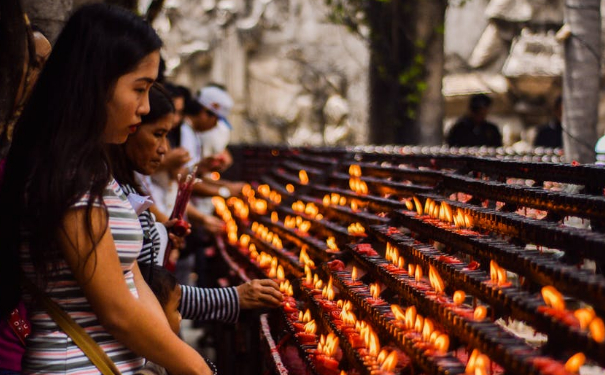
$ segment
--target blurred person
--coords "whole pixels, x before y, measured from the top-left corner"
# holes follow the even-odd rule
[[[446,138],[446,143],[450,146],[481,146],[498,147],[502,146],[502,136],[497,126],[486,119],[493,100],[484,94],[475,94],[470,99],[468,113],[457,121],[450,130]]]
[[[164,251],[166,247],[166,229],[174,225],[175,219],[163,223],[157,223],[155,217],[148,209],[153,202],[142,203],[148,194],[139,177],[152,174],[157,170],[169,146],[167,136],[172,126],[175,110],[169,95],[160,85],[153,85],[149,93],[150,113],[141,117],[141,125],[128,139],[125,144],[111,146],[110,152],[115,178],[137,210],[141,226],[145,234],[141,253],[137,259],[140,264],[162,264]],[[267,279],[228,288],[199,288],[182,285],[182,301],[179,308],[185,319],[216,320],[232,323],[237,321],[240,309],[278,306],[282,297],[275,282]],[[170,237],[176,249],[183,245],[182,239],[170,233]],[[193,218],[193,222],[198,222],[199,218]],[[220,219],[209,217],[215,220]]]
[[[24,373],[81,374],[98,371],[85,354],[61,328],[45,308],[33,303],[32,294],[38,290],[62,309],[94,339],[121,373],[130,374],[141,368],[145,356],[175,374],[209,374],[210,370],[201,356],[173,333],[155,297],[143,279],[135,260],[139,253],[143,235],[136,214],[112,176],[105,152],[106,145],[122,143],[139,125],[141,116],[149,112],[148,91],[157,76],[161,41],[153,29],[140,18],[122,9],[103,4],[81,6],[67,21],[16,125],[12,144],[7,159],[4,178],[0,192],[0,241],[3,247],[3,259],[0,263],[0,314],[3,318],[16,306],[21,294],[21,280],[29,280],[23,297],[30,310],[32,329],[22,362]]]
[[[534,142],[534,147],[543,146],[541,147],[559,148],[563,148],[562,125],[561,121],[562,117],[562,96],[558,96],[555,101],[552,108],[552,115],[549,121],[545,124],[539,126]]]

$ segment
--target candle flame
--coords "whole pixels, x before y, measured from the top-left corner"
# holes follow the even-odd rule
[[[380,346],[379,341],[377,334],[370,330],[368,331],[368,336],[369,340],[367,348],[368,348],[369,355],[376,357],[378,354],[380,350]]]
[[[563,297],[561,293],[557,289],[552,286],[546,286],[541,289],[542,296],[547,306],[549,306],[556,310],[565,311],[565,302]]]
[[[430,283],[434,290],[438,293],[443,293],[445,289],[445,285],[442,279],[435,268],[431,265],[429,267],[429,279]]]
[[[307,309],[303,315],[302,319],[301,321],[305,323],[310,322],[311,320],[311,314],[309,309]]]
[[[453,299],[455,305],[458,306],[462,305],[464,303],[466,296],[465,292],[461,290],[458,290],[454,292]]]
[[[260,194],[265,197],[268,197],[271,191],[271,189],[269,185],[267,184],[261,184],[263,185],[259,185],[257,189]]]
[[[507,277],[507,271],[503,268],[498,265],[494,260],[490,260],[490,280],[495,284],[499,286],[503,286],[507,285],[508,282]]]
[[[294,193],[295,189],[293,185],[291,184],[287,184],[286,187],[286,191],[289,193]]]
[[[370,293],[374,299],[378,299],[380,295],[380,286],[376,283],[372,284],[370,284]]]
[[[304,332],[308,334],[315,334],[316,332],[316,325],[315,320],[311,320],[304,325]]]
[[[583,330],[587,329],[592,321],[596,316],[594,311],[590,308],[579,308],[581,309],[577,309],[574,313],[574,317],[579,321],[581,329]]]
[[[414,210],[414,204],[412,200],[410,199],[406,199],[405,202],[406,208],[411,211]]]
[[[244,247],[248,247],[250,243],[250,236],[247,234],[242,234],[240,237],[239,241],[242,246]]]
[[[362,173],[361,168],[359,165],[353,164],[349,166],[349,175],[353,177],[361,177]]]
[[[416,319],[417,314],[415,306],[411,306],[406,309],[405,316],[405,324],[407,329],[412,329],[414,326]]]
[[[411,276],[415,275],[415,267],[416,269],[415,265],[410,263],[409,265],[408,263],[408,275]]]
[[[347,200],[346,197],[343,196],[339,198],[338,204],[341,206],[343,206],[347,204]]]
[[[487,315],[487,308],[484,306],[477,306],[474,311],[474,315],[473,313],[474,320],[479,321],[481,321],[485,319]]]
[[[336,243],[335,237],[331,236],[326,240],[326,244],[329,250],[330,251],[335,252],[339,251],[339,249]]]
[[[323,197],[322,203],[324,207],[326,207],[330,206],[331,202],[330,196],[331,195],[327,194]]]
[[[351,201],[351,210],[353,211],[357,211],[358,209],[358,203],[355,201]]]
[[[423,215],[423,207],[420,201],[417,197],[414,196],[413,199],[416,209],[417,213],[419,216]]]
[[[275,223],[279,221],[278,213],[274,211],[274,212],[271,213],[271,220],[274,224]]]
[[[305,206],[304,202],[303,202],[299,200],[299,201],[294,202],[292,205],[292,210],[294,210],[296,212],[304,212],[305,208]]]
[[[440,353],[444,354],[448,352],[449,348],[450,340],[448,335],[446,334],[440,334],[435,340],[434,344],[436,348]]]
[[[307,172],[304,170],[300,170],[299,173],[299,179],[301,184],[303,185],[307,185],[309,182],[309,178]]]
[[[336,353],[338,348],[339,342],[339,338],[333,333],[329,333],[326,339],[326,342],[324,348],[324,354],[329,357],[333,357]]]
[[[586,359],[586,356],[582,353],[580,352],[573,355],[573,356],[569,358],[565,365],[565,370],[571,373],[578,373],[581,366],[585,363]]]
[[[394,315],[396,320],[404,321],[405,323],[406,318],[405,314],[403,310],[399,305],[393,304],[391,306],[391,310]]]
[[[351,273],[351,277],[352,281],[356,281],[358,277],[358,272],[356,267],[354,265]]]
[[[310,230],[311,226],[311,222],[307,221],[303,221],[299,226],[299,230],[302,232],[306,233]]]
[[[434,324],[431,319],[427,318],[425,320],[424,318],[424,322],[422,330],[422,336],[423,340],[427,342],[430,341],[430,337],[434,330]]]
[[[401,269],[404,269],[405,263],[405,261],[403,257],[401,256],[399,256],[397,260],[397,267]]]
[[[424,319],[422,315],[418,314],[416,316],[416,320],[414,324],[414,330],[418,333],[422,333],[422,331],[424,327]]]
[[[451,206],[446,202],[442,202],[442,206],[444,211],[445,221],[449,222],[449,223],[453,222],[453,218]]]
[[[319,209],[313,202],[309,202],[305,207],[304,212],[306,214],[310,216],[310,217],[314,217],[319,213]]]
[[[361,223],[357,222],[348,226],[348,233],[352,235],[361,235],[365,233],[365,229]]]
[[[605,340],[605,326],[602,319],[597,317],[593,319],[589,325],[589,331],[593,339],[594,340],[599,343],[603,343]]]
[[[415,271],[414,275],[415,279],[417,282],[421,281],[423,274],[422,267],[421,269],[420,265],[418,265],[415,267]]]
[[[476,361],[478,356],[480,355],[480,352],[476,349],[474,349],[468,359],[467,365],[465,371],[466,374],[474,374],[475,372]]]

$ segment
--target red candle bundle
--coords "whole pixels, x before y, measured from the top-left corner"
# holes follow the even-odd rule
[[[177,236],[181,236],[185,235],[190,226],[183,218],[188,203],[192,193],[193,187],[196,183],[201,182],[201,180],[195,177],[197,166],[191,173],[184,176],[178,175],[178,188],[174,206],[169,219],[178,219],[174,225],[170,230]],[[163,266],[167,267],[171,250],[171,244],[169,241],[165,254],[164,252]]]

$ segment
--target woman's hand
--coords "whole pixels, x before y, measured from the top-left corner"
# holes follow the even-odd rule
[[[236,287],[239,296],[241,309],[250,309],[266,307],[278,307],[283,299],[283,294],[279,291],[279,287],[277,283],[270,279],[254,279]]]
[[[179,220],[175,218],[162,223],[168,230],[168,234],[169,238],[172,243],[173,249],[184,249],[186,245],[186,241],[185,237],[191,233],[191,224],[187,223],[189,227],[183,236],[179,236],[169,230],[175,225],[175,223]]]

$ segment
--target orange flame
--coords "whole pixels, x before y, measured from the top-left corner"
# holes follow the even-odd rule
[[[259,185],[257,189],[260,194],[265,197],[268,197],[270,193],[271,189],[269,185],[267,184],[261,184],[263,185]]]
[[[503,268],[498,265],[495,261],[491,260],[490,263],[490,280],[494,283],[499,286],[503,286],[507,284],[508,280],[507,279],[507,271]]]
[[[315,334],[316,332],[316,325],[315,320],[311,320],[304,325],[304,332],[310,334]]]
[[[378,299],[380,295],[380,286],[376,283],[372,284],[370,284],[370,293],[374,299]]]
[[[414,196],[413,198],[417,213],[419,216],[423,215],[423,207],[420,201],[417,197]]]
[[[250,236],[247,234],[242,234],[240,237],[239,241],[242,246],[247,248],[250,243]]]
[[[576,353],[576,354],[569,358],[565,365],[565,370],[571,373],[578,373],[581,366],[585,363],[586,359],[586,357],[583,353],[579,352],[581,353]]]
[[[357,222],[348,226],[348,230],[349,234],[354,235],[360,235],[365,233],[365,229],[361,223]]]
[[[454,292],[453,299],[455,305],[458,306],[462,305],[464,303],[466,296],[465,292],[461,290],[458,290]]]
[[[299,226],[299,230],[302,232],[306,233],[310,230],[311,226],[311,222],[307,221],[303,221]]]
[[[440,353],[445,354],[449,349],[450,341],[449,336],[445,334],[440,334],[435,340],[434,346]]]
[[[346,197],[342,196],[342,198],[341,196],[338,202],[339,205],[342,206],[346,205],[347,201]]]
[[[408,263],[408,275],[411,276],[415,275],[415,265],[410,263],[409,265]]]
[[[419,314],[416,315],[416,320],[414,324],[414,330],[419,333],[423,333],[422,332],[424,325],[424,317]]]
[[[599,343],[603,343],[605,340],[605,326],[602,319],[597,317],[591,321],[591,322],[589,326],[589,331],[593,339],[594,340]]]
[[[542,296],[546,304],[556,310],[565,311],[565,302],[563,297],[561,293],[557,289],[552,286],[546,286],[541,289]]]
[[[306,214],[310,216],[310,217],[314,217],[319,213],[319,209],[314,203],[310,202],[305,206],[304,213]]]
[[[353,211],[357,211],[358,209],[358,205],[357,201],[351,201],[351,210]]]
[[[356,281],[358,277],[358,272],[356,267],[354,265],[351,273],[351,279],[354,281]]]
[[[361,168],[359,165],[353,164],[349,166],[349,175],[353,177],[361,177],[362,173]]]
[[[385,359],[381,366],[380,367],[381,370],[386,371],[393,371],[397,365],[398,361],[397,353],[396,351],[392,351]]]
[[[475,374],[475,370],[477,358],[480,354],[479,350],[475,349],[474,349],[468,359],[467,365],[465,369],[465,373],[468,374]]]
[[[376,357],[378,354],[380,350],[380,346],[379,341],[377,334],[370,330],[368,336],[369,337],[368,348],[369,355]]]
[[[336,353],[338,348],[339,342],[339,338],[333,333],[329,333],[326,339],[326,342],[324,348],[324,354],[329,357],[333,357]]]
[[[395,304],[392,304],[391,306],[391,310],[394,315],[396,320],[405,321],[406,319],[405,313],[404,312],[400,306]]]
[[[274,211],[274,212],[271,213],[271,220],[274,224],[275,223],[279,221],[278,213]]]
[[[326,244],[329,250],[330,251],[335,252],[339,251],[339,249],[336,243],[335,237],[331,236],[326,240]]]
[[[309,178],[307,172],[304,170],[300,170],[299,173],[299,179],[301,184],[303,185],[307,185],[309,182]]]
[[[290,193],[294,193],[295,189],[293,185],[291,184],[287,184],[286,187],[286,191]]]
[[[434,324],[431,319],[427,318],[423,320],[425,321],[424,322],[422,330],[422,337],[424,341],[428,342],[430,339],[430,337],[434,330]]]
[[[295,202],[292,205],[292,210],[294,210],[296,212],[304,212],[305,208],[305,204],[301,201],[300,200]]]
[[[305,323],[310,322],[311,320],[311,314],[309,309],[307,309],[303,315],[302,319],[301,321]]]
[[[410,199],[406,199],[405,202],[406,208],[411,211],[414,210],[414,204],[412,200]]]
[[[445,289],[445,284],[436,270],[431,264],[429,267],[429,279],[430,283],[434,290],[438,293],[443,293]]]
[[[473,313],[474,320],[479,321],[481,321],[485,319],[487,315],[487,308],[484,306],[477,306],[474,311],[474,315]]]
[[[405,318],[405,322],[406,328],[410,329],[414,328],[415,321],[416,321],[417,314],[415,306],[411,306],[406,309]]]
[[[574,313],[574,317],[579,321],[581,329],[587,329],[592,321],[596,316],[595,311],[590,308],[579,308],[581,309],[577,309]]]
[[[327,194],[323,197],[322,203],[324,207],[326,207],[330,206],[331,200],[330,201],[330,196],[331,195]]]
[[[285,280],[285,274],[284,269],[280,264],[277,268],[276,273],[276,278],[281,281]]]
[[[415,267],[415,271],[414,276],[416,281],[421,281],[423,274],[422,268],[418,265]]]

